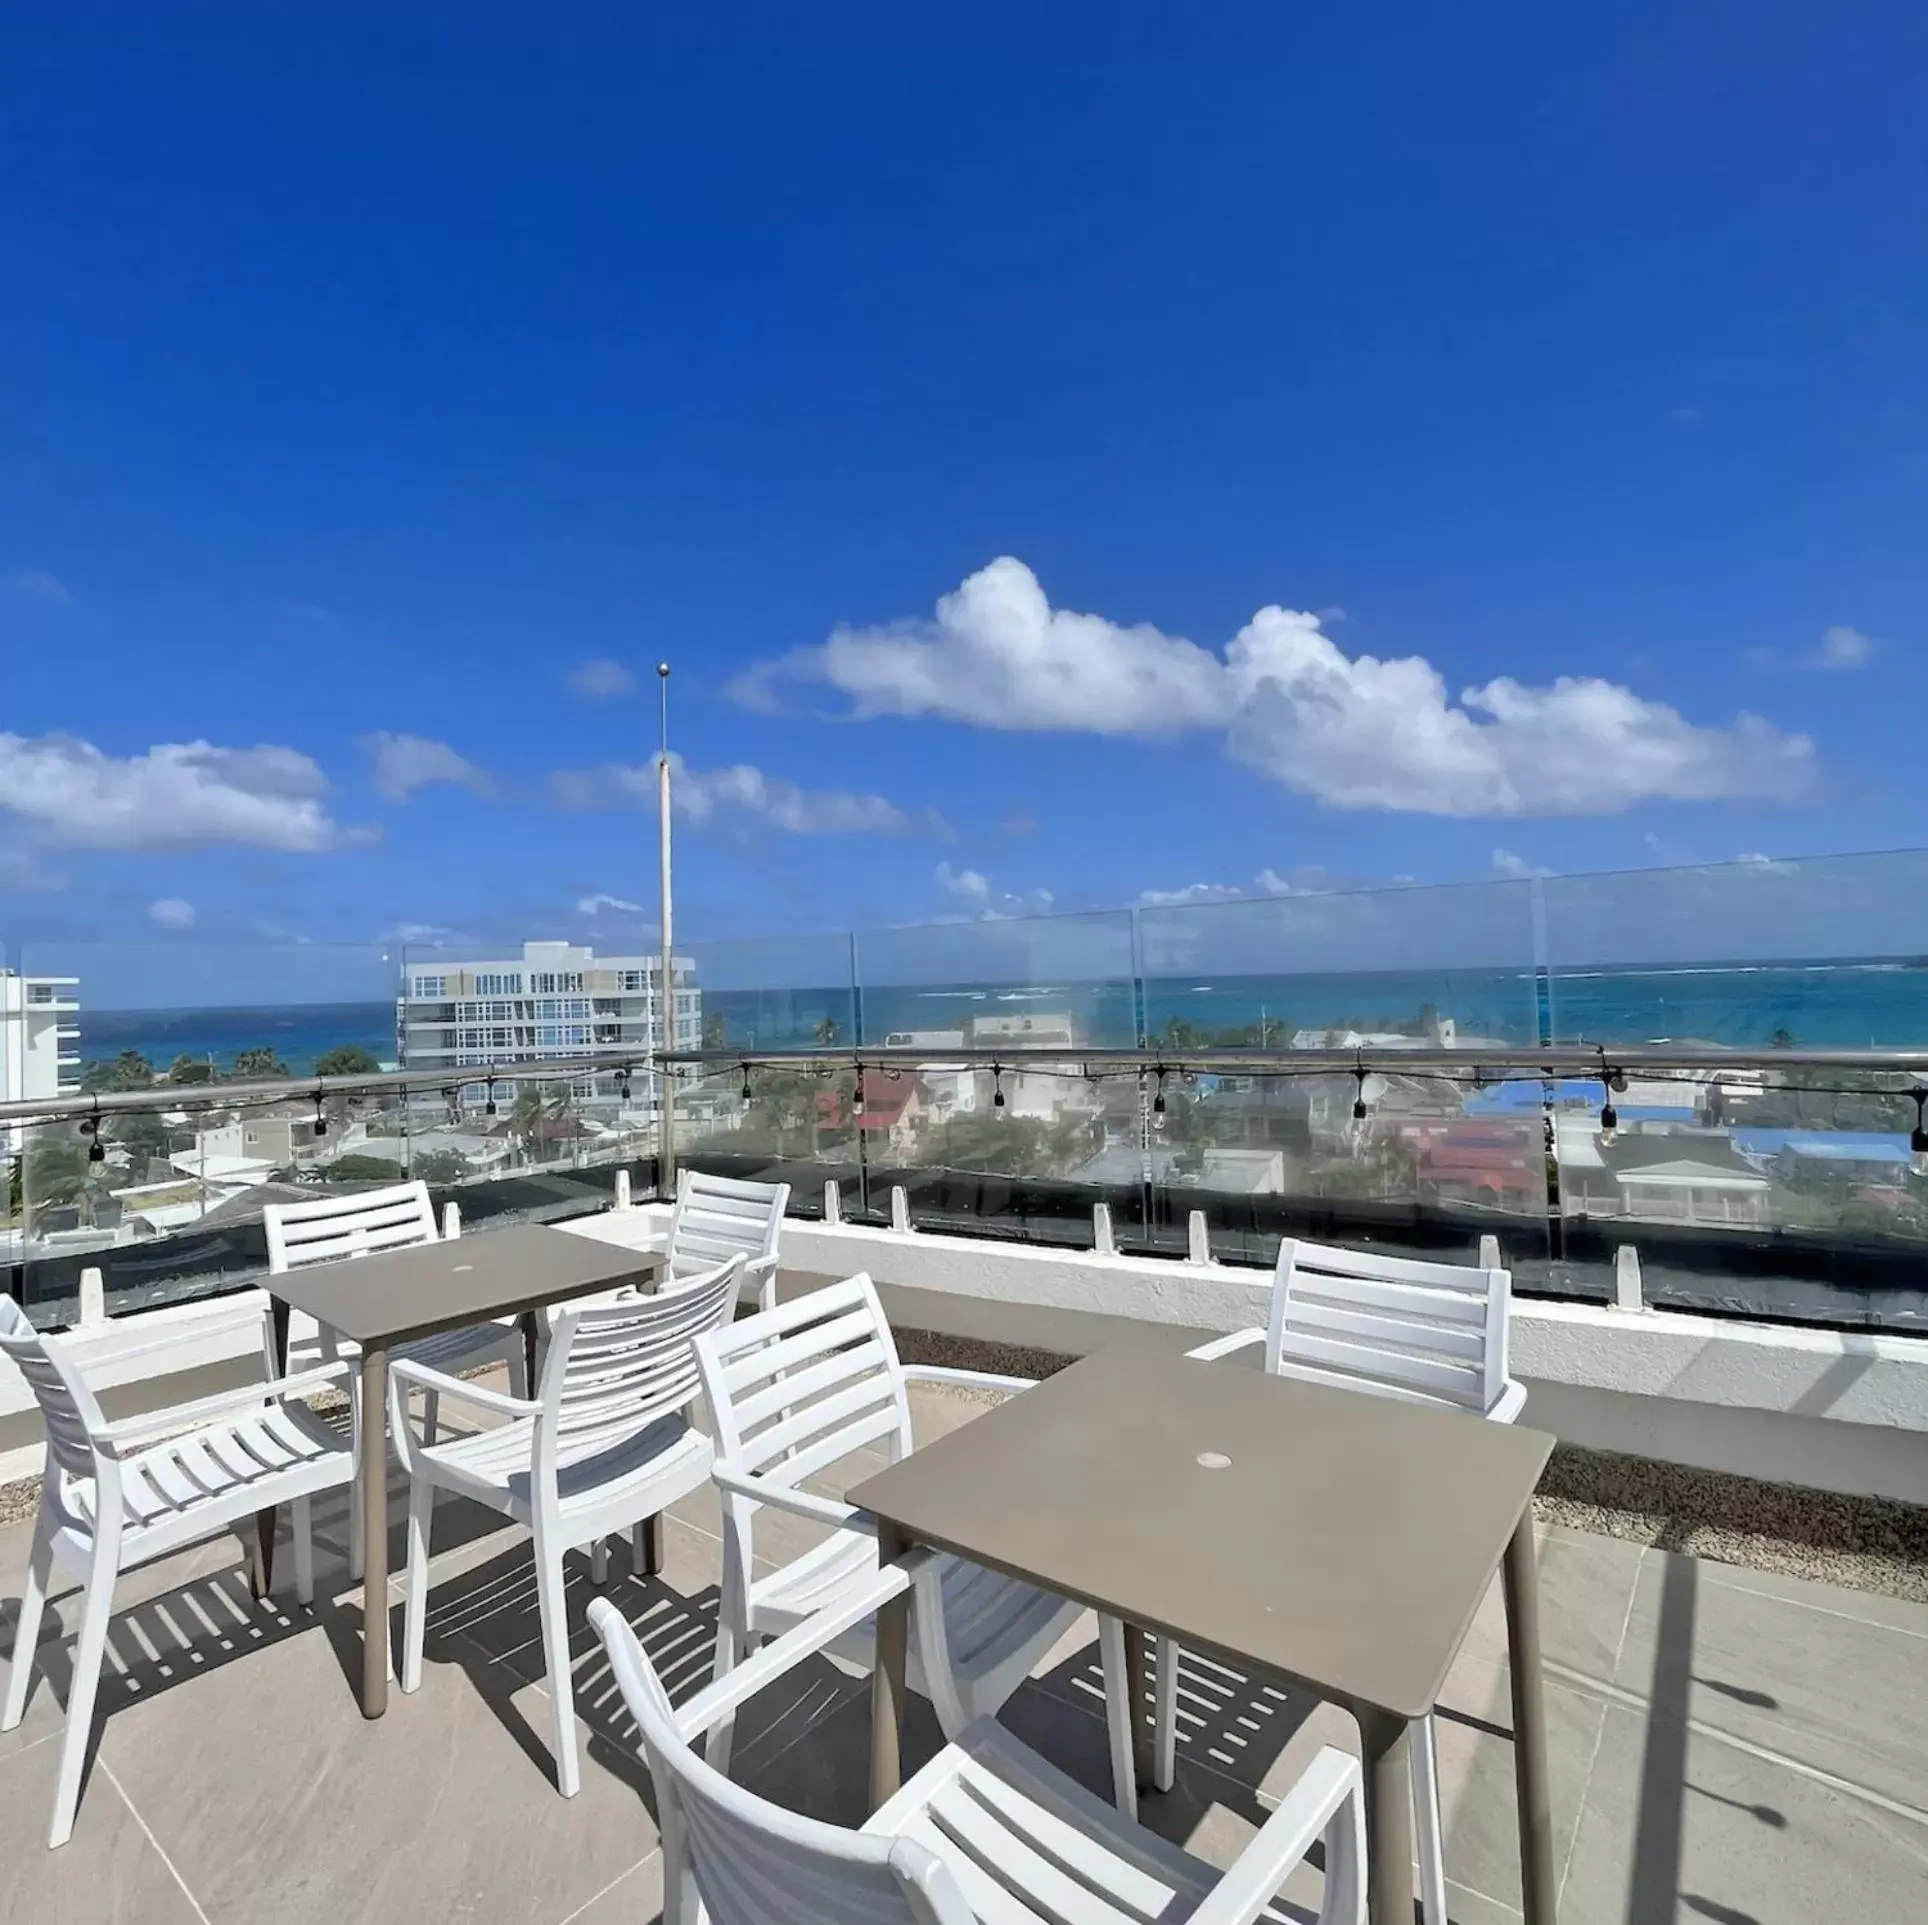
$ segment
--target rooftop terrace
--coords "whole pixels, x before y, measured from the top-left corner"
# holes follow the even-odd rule
[[[101,1693],[101,1739],[71,1845],[44,1847],[74,1595],[50,1610],[51,1667],[20,1730],[0,1740],[0,1919],[315,1925],[416,1916],[486,1925],[600,1925],[657,1916],[660,1866],[649,1784],[583,1612],[593,1592],[586,1559],[571,1560],[578,1713],[588,1742],[581,1796],[565,1802],[553,1790],[528,1534],[451,1499],[438,1512],[425,1684],[372,1726],[357,1714],[358,1593],[345,1582],[343,1507],[318,1506],[319,1606],[251,1600],[241,1543],[226,1538],[147,1568],[122,1583]],[[1543,1524],[1541,1547],[1556,1852],[1568,1925],[1902,1919],[1915,1915],[1928,1865],[1928,1606],[1698,1560],[1653,1547]],[[1189,1660],[1177,1788],[1143,1799],[1144,1820],[1214,1862],[1228,1862],[1313,1745],[1357,1743],[1347,1717]],[[1519,1916],[1504,1619],[1495,1587],[1453,1672],[1441,1708],[1440,1743],[1452,1917],[1469,1925]],[[736,1776],[793,1809],[848,1823],[863,1819],[869,1727],[867,1682],[820,1661],[764,1695],[739,1725]],[[705,1491],[666,1520],[664,1571],[645,1579],[616,1552],[606,1584],[679,1694],[708,1679],[721,1551],[715,1498]],[[1103,1794],[1110,1777],[1092,1627],[1088,1620],[1045,1661],[1003,1714],[1024,1740]],[[920,1442],[981,1414],[982,1395],[919,1387],[912,1392]],[[16,1589],[29,1526],[0,1528],[0,1584]],[[937,1743],[928,1708],[914,1700],[908,1747],[920,1759]],[[791,1519],[790,1555],[816,1527]]]

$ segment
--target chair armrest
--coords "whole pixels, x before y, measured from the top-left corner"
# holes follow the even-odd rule
[[[1348,1921],[1358,1916],[1364,1876],[1363,1780],[1356,1759],[1325,1746],[1219,1882],[1191,1915],[1192,1925],[1250,1925],[1265,1913],[1291,1872],[1323,1834],[1326,1840],[1325,1893],[1319,1916],[1322,1921]]]
[[[775,1252],[744,1261],[741,1275],[744,1279],[767,1272],[772,1271],[778,1266],[778,1256]]]
[[[901,1373],[906,1382],[919,1382],[1019,1392],[1035,1387],[1037,1380],[950,1367],[919,1365],[901,1366]]]
[[[1516,1380],[1509,1379],[1495,1403],[1485,1414],[1489,1421],[1511,1424],[1515,1421],[1524,1407],[1527,1399],[1526,1387]]]
[[[228,1411],[302,1395],[328,1386],[340,1386],[353,1391],[353,1368],[344,1361],[319,1366],[283,1378],[238,1386],[197,1400],[117,1420],[101,1427],[95,1434],[100,1441],[117,1444],[134,1437],[187,1428]]]
[[[711,1466],[711,1479],[720,1489],[806,1518],[869,1535],[875,1535],[875,1520],[871,1515],[843,1502],[770,1482],[719,1460]]]
[[[937,1554],[920,1549],[900,1563],[885,1567],[854,1584],[835,1602],[815,1612],[735,1666],[729,1674],[700,1691],[672,1714],[684,1738],[690,1742],[806,1658],[815,1654],[912,1587],[922,1566]],[[604,1618],[628,1629],[620,1613],[607,1599],[596,1599],[589,1607],[590,1621],[607,1643]]]
[[[519,1399],[484,1387],[472,1380],[455,1377],[413,1359],[396,1357],[389,1363],[389,1376],[397,1405],[405,1405],[408,1395],[417,1390],[429,1391],[510,1417],[534,1416],[543,1408],[539,1401]]]
[[[1218,1360],[1241,1349],[1266,1342],[1266,1332],[1263,1328],[1255,1327],[1211,1340],[1185,1353],[1187,1357],[1200,1360]]]

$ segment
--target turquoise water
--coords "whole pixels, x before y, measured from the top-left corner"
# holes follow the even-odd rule
[[[1142,1022],[1154,1039],[1175,1019],[1208,1038],[1264,1024],[1268,1041],[1286,1045],[1295,1030],[1339,1027],[1414,1028],[1427,1007],[1456,1023],[1458,1035],[1530,1046],[1546,1032],[1561,1043],[1703,1042],[1741,1049],[1768,1048],[1780,1031],[1807,1048],[1928,1047],[1928,969],[1891,960],[1615,969],[1540,978],[1509,970],[1146,978],[1142,986]],[[815,1045],[825,1023],[835,1024],[835,1042],[880,1044],[890,1032],[966,1029],[975,1017],[1071,1016],[1079,1040],[1097,1047],[1131,1047],[1140,1036],[1140,986],[1124,981],[894,986],[853,992],[847,987],[705,992],[705,1019],[722,1021],[725,1046],[770,1050]],[[394,1059],[393,1005],[380,1003],[82,1012],[82,1053],[91,1060],[136,1048],[160,1068],[186,1053],[229,1068],[240,1049],[271,1045],[297,1074],[311,1070],[316,1057],[343,1043],[360,1044],[385,1062]]]

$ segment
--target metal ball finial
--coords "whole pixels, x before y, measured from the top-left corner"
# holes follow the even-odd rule
[[[669,664],[665,662],[660,662],[657,666],[657,672],[659,676],[666,679],[671,674],[671,669]]]

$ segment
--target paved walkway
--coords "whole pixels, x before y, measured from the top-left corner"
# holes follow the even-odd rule
[[[582,1794],[565,1802],[553,1790],[528,1538],[484,1512],[451,1502],[439,1507],[425,1684],[370,1726],[356,1712],[358,1597],[342,1584],[340,1510],[320,1516],[323,1606],[313,1613],[250,1601],[239,1542],[224,1538],[125,1580],[101,1694],[103,1731],[72,1844],[45,1849],[74,1598],[50,1613],[51,1682],[38,1685],[23,1728],[0,1739],[0,1921],[340,1925],[414,1917],[487,1925],[636,1925],[657,1915],[660,1867],[645,1771],[631,1752],[600,1652],[585,1627],[577,1635],[577,1704],[588,1747]],[[1555,1825],[1566,1924],[1890,1925],[1922,1915],[1928,1880],[1928,1610],[1552,1528],[1542,1538]],[[1147,1821],[1215,1861],[1233,1854],[1311,1745],[1352,1741],[1347,1719],[1193,1662],[1186,1673],[1179,1787],[1144,1802]],[[1469,1924],[1517,1917],[1518,1887],[1502,1610],[1490,1597],[1450,1682],[1439,1729],[1454,1917]],[[760,1699],[739,1724],[737,1775],[797,1809],[849,1822],[862,1818],[868,1732],[865,1682],[820,1662]],[[702,1493],[667,1523],[665,1573],[641,1580],[616,1552],[608,1584],[675,1687],[708,1677],[720,1556],[715,1499]],[[1100,1791],[1110,1784],[1098,1676],[1088,1625],[1048,1660],[1005,1713],[1020,1735]],[[8,1645],[28,1543],[26,1525],[0,1530],[0,1648]],[[916,1391],[920,1436],[968,1420],[981,1407],[967,1397]],[[589,1568],[572,1566],[571,1618],[582,1627]],[[936,1742],[929,1714],[911,1720],[912,1761]],[[769,1535],[779,1552],[812,1529],[788,1519]]]

